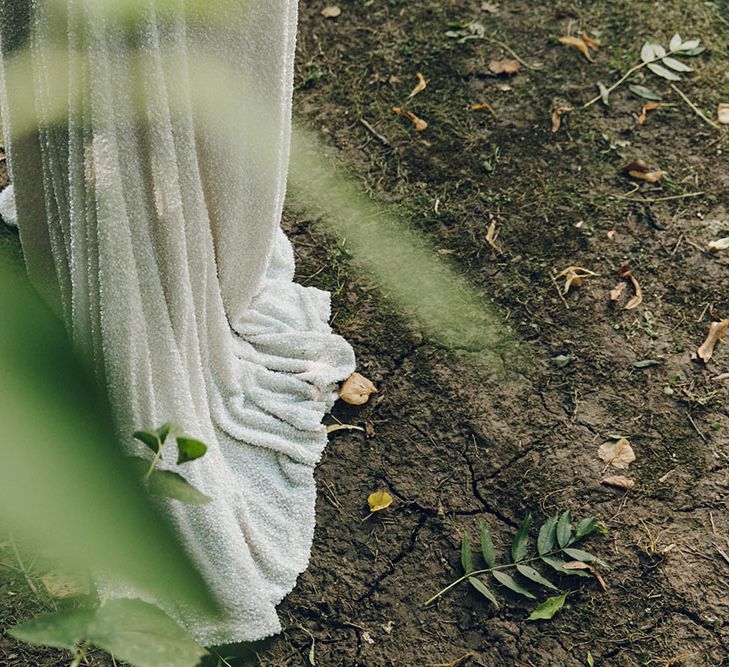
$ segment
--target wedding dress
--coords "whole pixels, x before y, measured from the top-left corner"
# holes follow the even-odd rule
[[[122,4],[97,0],[0,0],[0,108],[23,252],[31,281],[63,319],[77,347],[90,357],[111,398],[118,433],[133,453],[132,432],[175,420],[188,435],[209,446],[206,456],[177,469],[171,447],[160,466],[177,470],[214,501],[198,506],[163,500],[164,509],[224,610],[224,619],[206,619],[170,600],[159,603],[199,641],[207,645],[262,638],[281,630],[275,609],[308,564],[314,529],[315,466],[327,441],[321,419],[335,399],[335,385],[355,369],[352,348],[329,329],[329,294],[293,283],[294,254],[280,227],[288,160],[296,15],[296,0],[221,2],[228,16],[189,13],[183,0],[133,2],[130,16],[117,11]],[[241,99],[239,125],[262,123],[268,130],[255,137],[258,129],[231,137],[215,110]],[[240,75],[221,79],[200,77],[200,67]],[[38,117],[28,124],[29,107]]]

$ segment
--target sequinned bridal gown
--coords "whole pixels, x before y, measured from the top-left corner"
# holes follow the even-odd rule
[[[4,132],[22,246],[30,279],[65,322],[74,342],[92,358],[100,380],[108,387],[119,434],[133,449],[130,434],[175,419],[188,435],[209,444],[208,454],[184,469],[185,476],[214,501],[197,507],[166,500],[164,508],[225,610],[224,621],[206,621],[168,601],[165,607],[197,640],[208,645],[261,638],[281,630],[275,609],[308,564],[315,522],[313,470],[327,441],[321,419],[335,399],[335,384],[354,370],[352,348],[328,327],[329,294],[293,283],[293,250],[279,227],[288,161],[297,0],[242,0],[220,3],[218,12],[189,12],[189,7],[203,2],[135,0],[128,14],[118,10],[125,3],[102,0],[0,0],[0,97]],[[161,467],[175,467],[174,451],[167,452]]]

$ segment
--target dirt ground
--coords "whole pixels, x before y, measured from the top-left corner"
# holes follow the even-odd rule
[[[359,367],[381,390],[361,409],[338,404],[333,415],[342,422],[366,426],[368,433],[335,433],[318,470],[318,523],[310,566],[279,610],[286,632],[257,648],[261,666],[423,667],[429,665],[566,667],[594,665],[729,666],[729,521],[726,513],[729,445],[729,379],[716,379],[729,371],[729,342],[720,344],[708,364],[691,359],[712,321],[729,317],[729,251],[708,253],[707,243],[729,234],[729,134],[705,123],[665,81],[641,73],[632,80],[663,94],[666,104],[637,123],[643,101],[621,87],[603,104],[565,114],[559,132],[551,132],[551,109],[579,106],[637,62],[641,44],[651,38],[666,44],[674,32],[701,38],[708,51],[690,61],[696,70],[677,86],[714,120],[717,102],[729,102],[729,5],[724,1],[512,2],[375,0],[341,3],[342,14],[330,20],[320,14],[325,2],[302,2],[294,106],[300,123],[319,131],[340,161],[377,200],[391,206],[432,242],[434,252],[460,270],[500,314],[528,361],[514,368],[489,371],[474,354],[444,350],[397,313],[382,293],[354,269],[345,240],[332,238],[324,221],[289,212],[285,223],[297,249],[299,281],[333,291],[333,324],[356,348]],[[489,525],[499,554],[507,554],[516,525],[530,512],[537,523],[566,508],[579,518],[594,515],[609,529],[605,536],[589,538],[589,549],[608,562],[605,591],[592,579],[555,578],[570,594],[564,609],[551,621],[528,622],[531,605],[493,585],[502,606],[497,611],[474,590],[459,585],[428,609],[422,602],[461,575],[460,540],[465,530],[475,542],[480,518]],[[628,437],[637,457],[628,470],[607,472],[596,451],[614,433]],[[612,304],[608,295],[627,260],[643,290],[643,303],[630,310]],[[37,652],[2,638],[6,664],[65,664],[61,655]],[[667,174],[636,192],[622,168],[639,157]],[[585,30],[603,44],[591,62],[556,38]],[[552,277],[572,264],[597,273],[563,297]],[[491,74],[491,59],[513,58],[507,46],[529,65],[512,77]],[[384,487],[395,497],[391,507],[366,520],[368,493]],[[445,34],[476,21],[487,38],[461,41]],[[623,473],[636,482],[629,492],[600,484],[605,475]],[[402,105],[430,124],[422,133],[390,109]],[[408,102],[418,72],[425,74],[427,88]],[[497,252],[485,240],[492,221],[499,231]],[[4,586],[3,624],[12,603]],[[468,109],[487,101],[495,113]],[[14,618],[36,614],[32,604]]]

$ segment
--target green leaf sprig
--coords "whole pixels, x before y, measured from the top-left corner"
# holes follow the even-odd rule
[[[460,546],[461,564],[464,574],[427,600],[423,606],[429,606],[445,593],[465,580],[498,609],[499,602],[482,575],[491,575],[498,584],[525,598],[535,600],[536,596],[528,587],[534,585],[560,593],[543,601],[533,612],[528,620],[551,619],[563,606],[569,593],[563,591],[533,566],[541,563],[562,575],[590,577],[589,571],[590,567],[600,566],[607,569],[607,565],[597,557],[575,545],[594,533],[604,534],[607,529],[593,516],[575,523],[569,510],[550,517],[540,527],[536,543],[536,554],[529,557],[529,534],[533,521],[530,514],[521,522],[512,540],[510,553],[512,562],[500,565],[496,565],[496,554],[491,536],[484,520],[480,521],[479,530],[481,553],[485,566],[481,569],[474,569],[473,554],[468,535],[464,533]],[[574,562],[579,564],[579,568],[569,567]],[[513,570],[511,575],[504,570]]]

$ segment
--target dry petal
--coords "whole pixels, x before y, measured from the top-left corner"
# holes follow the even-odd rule
[[[321,10],[321,15],[327,18],[334,18],[338,17],[341,13],[341,8],[337,6],[328,6]]]
[[[393,497],[386,490],[382,489],[369,495],[367,500],[370,510],[372,513],[380,511],[390,506],[393,501]]]
[[[618,469],[627,469],[630,464],[634,461],[636,457],[629,440],[624,437],[617,441],[606,442],[598,448],[598,455],[600,459]]]
[[[487,243],[495,250],[498,252],[502,251],[496,243],[496,239],[499,233],[496,230],[496,222],[495,220],[491,222],[487,231],[486,238]]]
[[[574,109],[568,106],[558,106],[552,110],[551,118],[552,124],[552,133],[556,133],[560,129],[561,123],[561,118],[563,114],[570,112]]]
[[[340,388],[339,393],[340,398],[345,402],[352,405],[360,405],[366,403],[372,393],[376,393],[377,389],[371,381],[359,373],[354,372],[346,379]]]
[[[729,249],[729,237],[725,237],[723,238],[709,242],[708,246],[709,250],[716,251],[725,250]]]
[[[590,61],[593,60],[588,49],[586,42],[582,39],[578,37],[570,36],[559,37],[559,41],[563,44],[575,47]]]
[[[646,122],[648,112],[655,110],[661,106],[655,102],[650,102],[645,104],[642,108],[640,115],[638,117],[638,123],[642,125]]]
[[[478,111],[485,110],[489,111],[492,115],[496,116],[495,112],[490,104],[485,102],[483,103],[477,103],[470,106],[470,111]]]
[[[563,291],[563,294],[567,294],[572,286],[580,286],[585,278],[597,275],[597,274],[580,266],[569,266],[557,275],[557,277],[565,277],[565,283]]]
[[[640,285],[637,280],[631,272],[628,277],[633,287],[635,294],[628,302],[623,308],[627,310],[633,309],[640,305],[643,300],[643,296],[642,289]]]
[[[614,288],[610,292],[610,299],[613,303],[617,303],[628,284],[622,281],[621,283],[616,284]]]
[[[421,72],[417,72],[416,75],[418,82],[417,84],[409,94],[408,99],[413,97],[424,90],[426,87],[426,80]]]
[[[698,355],[704,362],[708,362],[712,357],[716,343],[723,338],[729,326],[729,318],[718,322],[712,322],[709,326],[709,331],[707,337],[701,346],[697,350]]]
[[[581,35],[583,40],[588,47],[594,51],[598,51],[602,45],[600,43],[592,39],[585,31],[581,31]]]
[[[401,82],[400,78],[393,74],[391,74],[388,78],[388,83],[392,85],[394,85]]]
[[[489,66],[490,71],[495,74],[505,74],[510,76],[519,72],[521,67],[520,63],[516,60],[512,59],[505,59],[497,60],[495,59],[490,61]]]
[[[404,117],[409,119],[414,124],[416,132],[421,132],[425,130],[428,126],[427,122],[421,119],[414,114],[400,107],[393,107],[392,111]]]
[[[717,119],[720,124],[729,124],[729,103],[720,103],[717,108]]]
[[[494,3],[486,2],[481,2],[481,10],[493,14],[498,13],[498,4]]]
[[[602,484],[615,487],[626,489],[628,490],[634,488],[635,482],[627,477],[620,475],[613,476],[607,477],[602,480]]]

